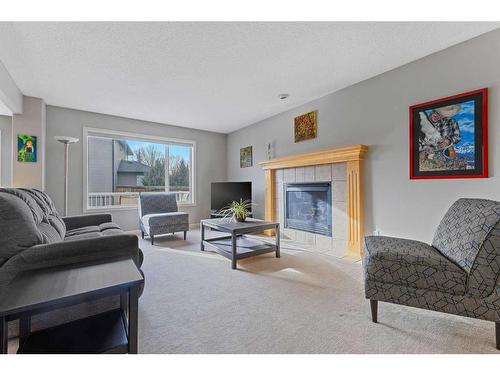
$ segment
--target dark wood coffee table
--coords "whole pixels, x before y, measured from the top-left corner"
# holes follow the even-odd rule
[[[201,220],[200,224],[201,230],[201,250],[205,251],[205,245],[209,245],[213,247],[217,253],[231,260],[233,269],[237,269],[237,260],[268,253],[275,252],[277,258],[280,258],[280,240],[279,223],[275,222],[270,222],[249,218],[244,222],[236,222],[231,219],[225,218],[209,219]],[[252,238],[245,236],[245,234],[260,233],[270,229],[275,230],[275,244],[268,243]],[[205,239],[205,229],[206,227],[222,232],[229,233],[229,235],[216,237],[216,238]]]

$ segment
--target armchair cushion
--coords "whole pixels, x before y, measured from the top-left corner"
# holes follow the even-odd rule
[[[488,235],[498,221],[500,216],[500,203],[491,200],[481,199],[467,199],[463,198],[456,201],[449,209],[441,221],[436,231],[432,244],[437,249],[444,255],[458,264],[468,272],[470,272],[482,245]]]
[[[371,281],[410,287],[418,289],[433,290],[462,296],[466,291],[467,283],[467,272],[455,263],[444,256],[435,248],[422,242],[405,239],[380,236],[367,236],[365,240],[364,268],[365,272],[365,281],[368,285]]]
[[[152,214],[143,216],[141,220],[145,226],[156,226],[169,225],[184,224],[188,218],[188,214],[183,212],[170,212],[172,213],[156,214]]]
[[[160,213],[177,212],[178,208],[175,193],[151,192],[141,192],[139,198],[139,212],[141,217],[146,215]]]
[[[161,234],[180,231],[185,231],[189,230],[189,217],[187,213],[181,212],[170,212],[168,213],[156,214],[152,214],[146,215],[141,218],[141,227],[145,229],[148,234]]]
[[[485,297],[492,294],[500,276],[500,202],[483,199],[459,199],[449,209],[439,224],[432,244],[447,257],[453,260],[468,272],[468,293],[475,297]]]
[[[469,292],[472,296],[484,298],[492,294],[500,281],[500,219],[489,233],[484,241],[474,262],[469,277],[469,285],[468,283]]]

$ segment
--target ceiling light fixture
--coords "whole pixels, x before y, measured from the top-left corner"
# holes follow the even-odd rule
[[[280,100],[284,100],[288,98],[289,96],[289,94],[285,94],[287,93],[283,94],[279,94],[278,97]]]

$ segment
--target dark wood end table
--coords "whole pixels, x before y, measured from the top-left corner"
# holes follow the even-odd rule
[[[270,222],[249,218],[244,222],[236,222],[228,218],[218,218],[214,219],[209,219],[201,220],[200,224],[201,234],[201,250],[205,251],[205,245],[210,245],[219,254],[231,260],[232,269],[237,269],[237,260],[268,253],[275,252],[277,258],[280,258],[280,238],[279,223],[275,222]],[[275,229],[275,244],[271,244],[251,238],[249,238],[244,234],[259,233],[270,229]],[[205,230],[207,227],[222,232],[229,233],[229,235],[206,239],[205,236]]]
[[[130,259],[100,264],[75,266],[71,268],[50,268],[23,273],[14,279],[0,298],[0,353],[7,353],[8,339],[8,331],[7,322],[18,319],[20,328],[18,353],[73,353],[138,353],[138,307],[139,289],[144,280],[135,263]],[[31,333],[31,317],[37,314],[113,295],[120,295],[120,308],[82,319]]]

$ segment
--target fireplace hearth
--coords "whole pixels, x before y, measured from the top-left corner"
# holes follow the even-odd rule
[[[323,183],[287,183],[284,188],[285,190],[285,228],[294,229],[323,235],[332,237],[332,214],[331,191],[331,182]]]

